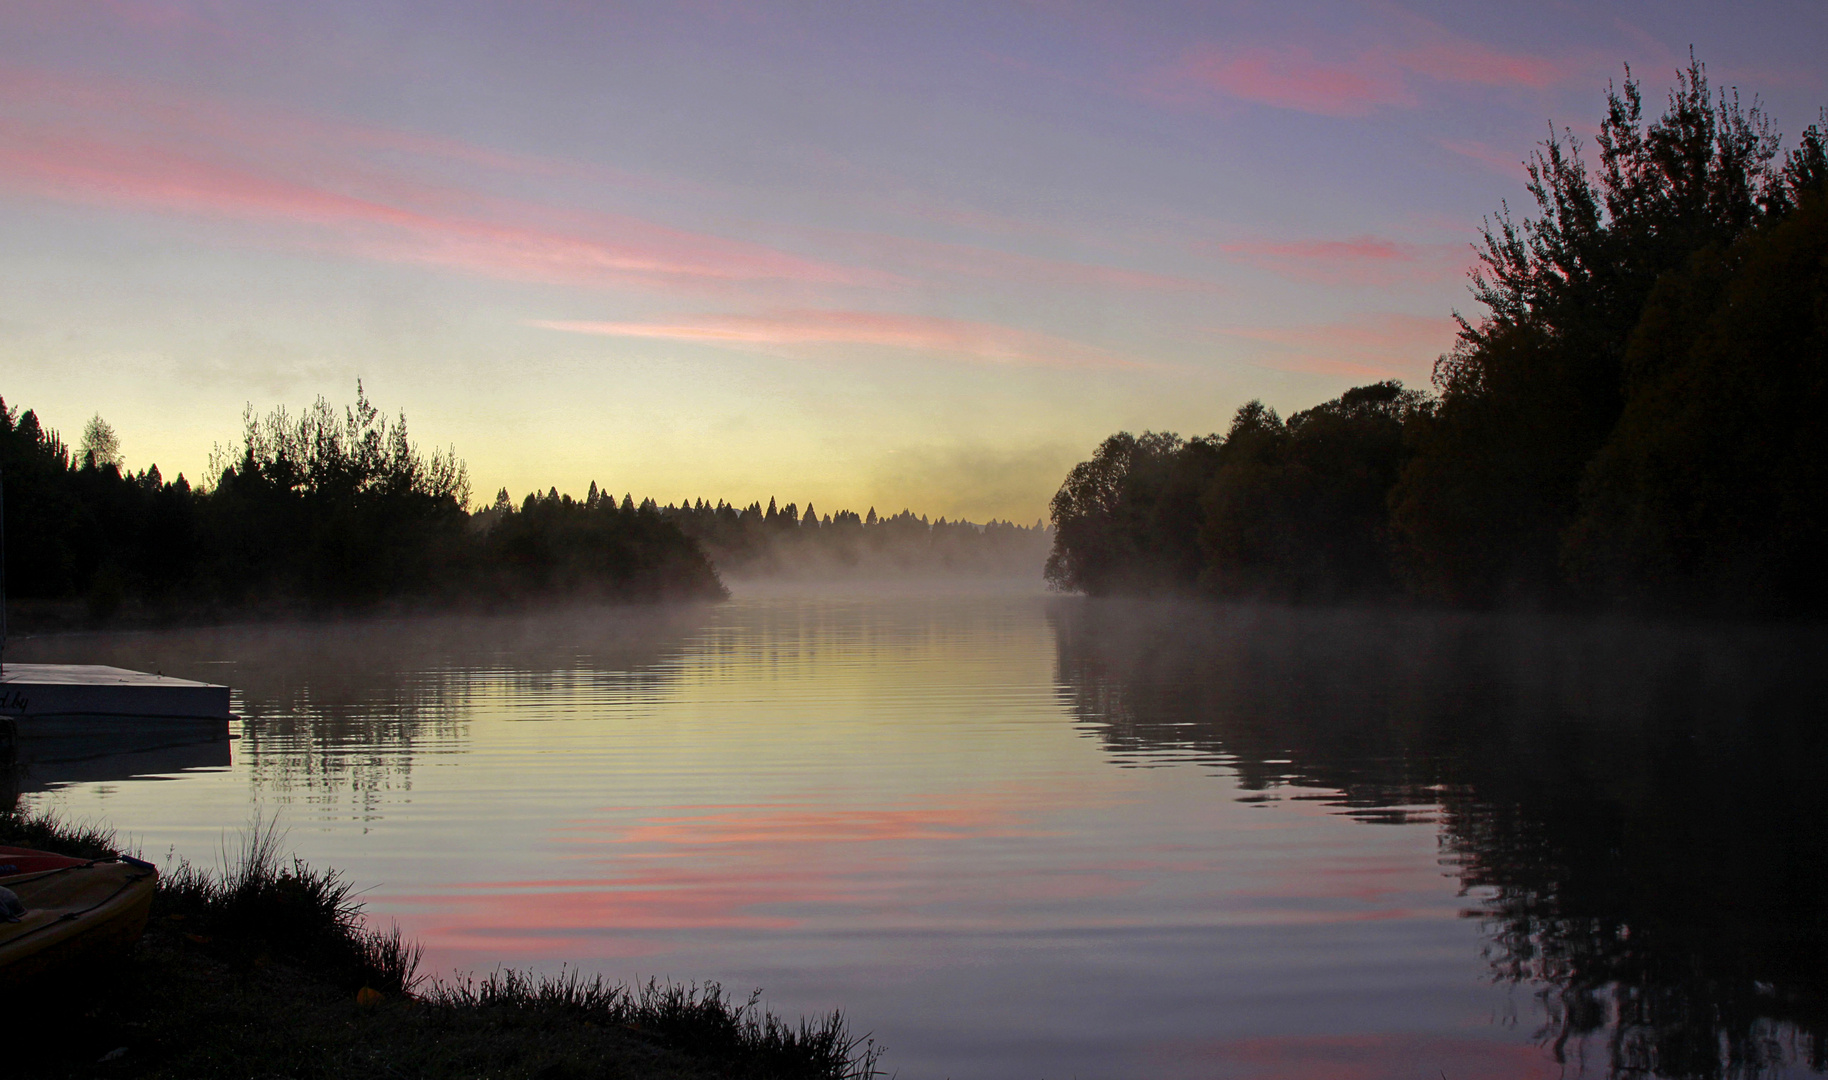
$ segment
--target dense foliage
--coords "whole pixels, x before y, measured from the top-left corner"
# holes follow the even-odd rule
[[[1571,133],[1546,141],[1527,170],[1539,216],[1516,223],[1506,211],[1488,225],[1472,292],[1487,312],[1478,322],[1462,318],[1458,345],[1437,363],[1432,398],[1387,383],[1357,389],[1284,422],[1257,401],[1241,408],[1228,433],[1184,442],[1171,434],[1115,435],[1071,474],[1052,505],[1057,538],[1047,573],[1056,586],[1095,593],[1200,588],[1222,595],[1325,599],[1399,592],[1455,604],[1596,603],[1715,612],[1821,611],[1828,602],[1828,581],[1815,554],[1824,548],[1824,461],[1828,459],[1828,135],[1815,124],[1787,156],[1759,107],[1710,91],[1702,65],[1690,63],[1659,120],[1645,124],[1639,85],[1629,78],[1609,95],[1597,170],[1589,170]]]
[[[0,464],[5,486],[7,585],[12,596],[27,600],[85,600],[91,615],[105,617],[130,600],[170,613],[252,608],[346,608],[425,600],[492,602],[547,595],[612,599],[723,596],[716,573],[699,547],[659,513],[602,501],[586,505],[552,493],[471,513],[466,468],[451,452],[423,454],[408,439],[404,417],[389,421],[358,388],[356,405],[338,410],[321,399],[295,418],[282,409],[260,418],[249,412],[239,451],[218,464],[212,486],[194,489],[183,476],[167,483],[154,465],[134,474],[119,467],[117,439],[98,418],[90,422],[81,454],[75,454],[32,413],[0,404]]]
[[[357,404],[340,412],[321,399],[294,419],[282,408],[262,418],[247,415],[240,459],[221,471],[216,486],[200,504],[216,586],[242,597],[278,593],[314,598],[365,601],[396,593],[423,593],[438,583],[439,572],[461,558],[469,487],[463,465],[450,453],[422,456],[408,441],[404,417],[389,423],[358,388]]]
[[[1076,467],[1051,505],[1058,532],[1046,575],[1056,586],[1098,593],[1203,589],[1225,595],[1328,600],[1392,590],[1384,501],[1403,464],[1405,424],[1426,405],[1421,394],[1389,381],[1357,389],[1285,420],[1255,400],[1240,408],[1227,434],[1184,441],[1169,433],[1119,434],[1106,440],[1092,460]]]

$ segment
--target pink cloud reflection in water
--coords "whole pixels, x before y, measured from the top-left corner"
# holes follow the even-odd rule
[[[616,930],[684,934],[711,929],[786,930],[802,926],[810,910],[895,908],[907,904],[880,880],[894,874],[898,848],[910,844],[979,837],[1013,837],[1029,833],[997,799],[965,799],[899,808],[850,808],[809,804],[684,806],[635,815],[628,808],[599,820],[566,823],[559,831],[562,851],[557,860],[568,871],[596,869],[597,876],[452,883],[444,892],[389,897],[390,903],[428,911],[413,923],[431,953],[515,950],[561,959],[583,955],[648,955],[660,950],[650,939],[619,940]]]
[[[1405,1080],[1445,1075],[1460,1080],[1553,1080],[1566,1072],[1534,1046],[1496,1043],[1487,1040],[1397,1035],[1351,1035],[1347,1036],[1298,1036],[1168,1044],[1156,1050],[1157,1066],[1175,1072],[1204,1065],[1252,1080]]]
[[[1115,755],[1065,699],[1044,599],[955,600],[738,600],[709,613],[636,678],[581,655],[567,627],[552,651],[453,665],[415,637],[375,662],[402,665],[340,687],[355,698],[443,681],[446,712],[409,747],[390,741],[399,721],[343,714],[322,721],[316,737],[342,739],[332,752],[279,726],[237,745],[234,767],[166,783],[72,786],[53,805],[70,816],[132,822],[145,847],[206,860],[251,797],[286,821],[301,858],[348,873],[380,927],[393,920],[428,949],[424,970],[435,977],[500,968],[721,983],[737,996],[762,987],[768,1007],[789,1018],[839,1009],[890,1048],[888,1064],[901,1078],[1426,1076],[1537,1077],[1549,1053],[1532,1041],[1541,1014],[1530,990],[1493,984],[1478,925],[1424,807],[1398,825],[1353,819],[1336,792],[1283,784],[1253,791],[1222,764],[1203,759]],[[391,756],[397,768],[356,776],[337,769]]]
[[[1393,1001],[1414,1004],[1410,949],[1426,964],[1473,945],[1458,897],[1436,858],[1428,829],[1366,827],[1323,803],[1291,798],[1250,806],[1202,789],[1212,777],[1174,776],[1168,806],[1138,797],[1161,787],[1164,774],[1109,770],[1076,789],[1014,781],[969,790],[846,800],[806,796],[770,801],[608,807],[549,825],[548,875],[469,880],[384,898],[384,907],[428,946],[430,971],[485,970],[501,963],[551,970],[564,965],[626,978],[653,972],[723,978],[732,986],[820,994],[887,1031],[918,1024],[931,996],[937,1025],[955,1025],[973,997],[1032,998],[1034,1011],[1084,1012],[1089,1002],[1061,1006],[1091,970],[1116,992],[1143,979],[1173,992],[1236,998],[1245,1012],[1226,1039],[1188,1040],[1189,1020],[1164,1005],[1160,1025],[1124,1013],[1125,1046],[1096,1049],[1112,1059],[1107,1075],[1186,1076],[1399,1076],[1418,1059],[1456,1063],[1452,1075],[1534,1077],[1538,1050],[1463,1016],[1442,1032],[1403,1031],[1417,1016],[1397,1009],[1396,1030],[1344,1035],[1336,1024],[1364,1010],[1353,1002],[1386,981]],[[1291,1018],[1293,1001],[1315,995],[1314,979],[1338,978],[1337,1001]],[[1064,1040],[1089,1037],[1092,1018],[1081,1015],[1055,1036]],[[985,1060],[997,1051],[955,1047],[956,1056]],[[903,1075],[929,1075],[916,1056]],[[1270,1034],[1291,1024],[1319,1031]],[[1460,944],[1443,951],[1441,930]],[[1022,1016],[1018,1028],[1050,1022]]]

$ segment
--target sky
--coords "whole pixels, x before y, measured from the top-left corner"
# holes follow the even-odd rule
[[[476,501],[542,489],[767,502],[1033,522],[1073,464],[1117,429],[1212,433],[1253,397],[1287,414],[1379,378],[1425,387],[1459,310],[1476,315],[1465,277],[1486,215],[1529,208],[1522,162],[1554,126],[1590,144],[1611,82],[1632,70],[1656,108],[1693,47],[1715,85],[1758,97],[1790,144],[1828,101],[1828,3],[942,3],[896,4],[335,2],[268,4],[0,0],[0,394],[75,440],[93,413],[115,427],[128,466],[203,478],[213,446],[237,443],[244,411],[353,401],[357,382],[426,449],[452,447],[468,463]]]

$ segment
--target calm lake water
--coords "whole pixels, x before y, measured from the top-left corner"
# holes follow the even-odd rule
[[[255,813],[278,818],[298,856],[343,870],[364,889],[370,915],[424,941],[432,974],[512,967],[719,982],[791,1016],[839,1008],[889,1049],[883,1065],[907,1080],[1095,1077],[1396,1078],[1805,1076],[1828,1073],[1828,662],[1822,634],[1564,621],[1197,607],[1022,596],[755,599],[695,608],[71,636],[16,642],[7,659],[114,663],[235,686],[238,742],[38,770],[26,803],[112,824],[151,857],[214,863]]]

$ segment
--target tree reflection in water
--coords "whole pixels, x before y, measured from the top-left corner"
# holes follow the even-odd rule
[[[1048,614],[1058,641],[1058,688],[1085,728],[1124,766],[1191,758],[1225,766],[1259,799],[1295,786],[1331,790],[1342,811],[1372,823],[1438,818],[1441,846],[1485,931],[1494,976],[1537,986],[1545,1018],[1538,1037],[1557,1062],[1574,1063],[1602,1046],[1607,1072],[1616,1077],[1757,1077],[1795,1065],[1828,1071],[1828,731],[1824,722],[1828,635],[1813,628],[1682,626],[1548,618],[1293,610],[1077,600],[1060,600]]]
[[[378,814],[388,792],[411,790],[414,762],[430,755],[465,752],[471,720],[481,714],[536,721],[590,703],[592,686],[625,700],[670,678],[664,662],[710,617],[704,605],[630,605],[542,609],[519,615],[413,617],[189,628],[143,633],[82,635],[81,660],[228,684],[236,691],[236,709],[245,719],[233,752],[250,774],[250,789],[263,797],[316,799],[346,790],[363,818]],[[25,640],[9,650],[9,659],[68,660],[73,642],[52,636]]]

